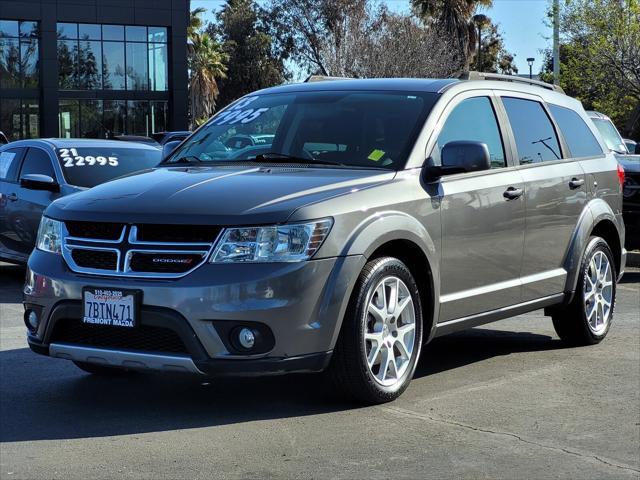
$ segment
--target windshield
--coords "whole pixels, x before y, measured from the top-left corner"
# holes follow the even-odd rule
[[[627,148],[619,133],[611,121],[607,120],[592,118],[597,128],[603,137],[607,146],[609,149],[618,153],[627,153]]]
[[[168,163],[182,162],[251,161],[268,159],[274,163],[286,159],[312,164],[331,164],[363,168],[376,168],[401,169],[426,118],[437,97],[435,94],[391,92],[334,91],[328,92],[301,92],[286,94],[253,95],[242,99],[210,120],[206,125],[195,133],[169,158]]]
[[[66,182],[71,185],[90,188],[118,177],[137,171],[157,166],[161,159],[161,151],[153,149],[130,148],[80,147],[75,148],[60,148],[56,150]]]

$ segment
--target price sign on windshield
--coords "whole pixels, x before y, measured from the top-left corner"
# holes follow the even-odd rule
[[[58,155],[62,163],[65,168],[93,166],[108,166],[115,167],[119,165],[118,157],[114,156],[92,155],[79,155],[77,150],[74,148],[62,148],[58,150]]]

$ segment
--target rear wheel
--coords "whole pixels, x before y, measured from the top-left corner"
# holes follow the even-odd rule
[[[104,365],[78,361],[72,361],[77,367],[86,372],[95,375],[107,376],[120,375],[131,372],[129,370],[122,368],[115,367]]]
[[[616,272],[612,252],[604,239],[593,236],[590,240],[583,255],[578,282],[578,287],[571,303],[565,308],[554,312],[552,317],[554,327],[561,340],[574,345],[589,345],[598,343],[605,338],[610,328],[613,317],[616,291]]]
[[[422,312],[418,287],[408,268],[400,260],[390,257],[384,257],[368,262],[361,273],[353,293],[329,369],[330,375],[340,390],[351,398],[368,403],[384,403],[395,399],[407,388],[413,376],[419,355],[422,339]]]

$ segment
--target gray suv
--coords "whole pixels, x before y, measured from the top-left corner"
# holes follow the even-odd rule
[[[29,343],[34,352],[70,360],[87,372],[102,374],[144,369],[214,375],[256,375],[324,371],[345,394],[362,402],[377,403],[393,400],[408,387],[423,346],[436,337],[544,307],[561,339],[575,345],[597,344],[606,336],[613,318],[616,284],[625,267],[621,195],[624,174],[579,103],[547,85],[520,79],[473,75],[466,80],[391,79],[330,81],[287,85],[258,91],[239,100],[213,117],[153,170],[125,177],[58,200],[48,207],[41,222],[36,248],[29,259],[23,299]],[[251,142],[227,141],[232,138],[252,138]]]

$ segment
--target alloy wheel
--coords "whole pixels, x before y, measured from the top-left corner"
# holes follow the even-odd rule
[[[367,306],[367,318],[365,324],[364,340],[367,366],[372,375],[379,384],[388,387],[397,383],[403,376],[410,365],[414,353],[416,328],[414,303],[408,288],[402,280],[394,276],[387,276],[380,281],[370,295]]]
[[[605,253],[601,251],[596,251],[589,263],[583,296],[585,314],[589,328],[594,334],[598,335],[605,331],[611,316],[613,297],[613,274],[609,259]]]

